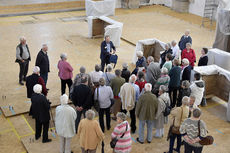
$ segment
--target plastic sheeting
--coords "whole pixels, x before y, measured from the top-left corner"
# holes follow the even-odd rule
[[[108,16],[115,15],[116,0],[111,0],[97,1],[89,0],[85,0],[86,16],[97,16],[95,17],[104,16]]]
[[[93,36],[93,19],[99,19],[109,24],[111,24],[105,27],[102,27],[106,30],[105,31],[104,35],[109,35],[111,40],[113,43],[115,47],[119,47],[120,45],[120,40],[122,33],[123,23],[119,22],[116,21],[104,16],[97,17],[89,16],[88,18],[87,16],[88,25],[88,29],[89,33],[88,34],[89,38],[92,38]]]
[[[230,71],[230,53],[217,49],[210,49],[208,53],[208,65],[212,65],[214,64],[226,70]]]
[[[137,60],[137,55],[135,54],[139,51],[143,51],[142,52],[144,51],[143,45],[152,45],[156,43],[159,43],[162,48],[162,50],[163,52],[165,48],[165,44],[167,44],[163,42],[154,38],[152,39],[139,40],[138,42],[137,42],[135,50],[133,56],[133,63],[135,64]]]

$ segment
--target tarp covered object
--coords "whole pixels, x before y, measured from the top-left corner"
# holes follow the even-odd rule
[[[97,1],[89,0],[85,0],[86,16],[97,16],[95,17],[102,16],[108,16],[115,15],[116,0],[111,0]]]
[[[225,51],[214,48],[215,49],[210,49],[208,53],[208,65],[212,65],[214,64],[220,67],[229,71],[230,71],[230,53],[226,52]]]
[[[147,58],[147,56],[153,56],[156,61],[158,62],[160,58],[160,52],[165,50],[165,44],[167,44],[163,42],[154,38],[152,39],[139,40],[138,42],[137,42],[135,50],[133,56],[133,63],[135,64],[137,60],[137,55],[135,54],[139,51],[142,51],[144,56]]]

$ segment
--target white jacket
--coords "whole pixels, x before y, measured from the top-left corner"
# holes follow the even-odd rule
[[[74,136],[76,132],[75,127],[75,121],[77,116],[76,112],[71,106],[67,105],[61,105],[56,108],[56,113],[55,124],[57,133],[59,136],[66,137],[70,138]]]
[[[128,110],[126,111],[132,110],[135,106],[136,96],[135,89],[131,83],[126,83],[122,85],[120,89],[120,96],[122,103],[122,109],[124,110]]]
[[[193,103],[197,106],[200,105],[201,102],[203,97],[204,90],[205,84],[204,86],[204,81],[202,80],[197,80],[199,81],[194,81],[191,85],[190,87],[191,91],[191,95],[194,96],[195,96],[196,100],[195,98],[195,103]]]

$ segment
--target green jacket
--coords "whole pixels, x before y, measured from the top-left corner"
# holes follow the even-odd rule
[[[140,96],[136,106],[136,115],[139,119],[140,120],[151,120],[151,121],[155,120],[156,112],[157,114],[158,104],[158,100],[156,96],[150,92],[145,92],[144,94]]]
[[[110,85],[113,91],[114,96],[118,96],[118,95],[120,91],[121,86],[125,83],[125,79],[120,77],[117,77],[116,75],[116,77],[112,79]]]

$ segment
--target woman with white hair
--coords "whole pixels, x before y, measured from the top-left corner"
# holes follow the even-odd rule
[[[168,75],[168,69],[164,67],[161,69],[161,76],[157,81],[154,86],[153,93],[157,95],[158,95],[159,91],[159,87],[162,85],[164,85],[168,88],[169,83],[170,81],[170,77]]]
[[[162,85],[159,88],[158,106],[156,117],[155,125],[156,131],[155,137],[158,138],[162,138],[164,135],[164,124],[167,124],[168,122],[168,116],[165,116],[164,113],[166,107],[169,106],[170,106],[170,101],[169,94],[167,92],[168,90],[166,86]]]
[[[33,88],[34,92],[31,97],[31,101],[32,105],[31,106],[31,110],[30,114],[31,114],[34,119],[35,117],[35,126],[36,130],[35,135],[35,139],[38,140],[41,136],[41,131],[43,131],[43,136],[42,142],[44,143],[52,141],[51,139],[48,139],[48,133],[50,117],[50,111],[49,113],[50,107],[50,103],[47,99],[42,93],[41,95],[42,90],[42,86],[40,84],[36,84]],[[43,130],[42,129],[43,127]]]
[[[177,151],[175,152],[180,152],[181,142],[181,135],[179,130],[181,125],[184,121],[184,120],[188,118],[189,112],[189,105],[190,101],[189,97],[185,96],[184,96],[182,100],[182,106],[178,107],[177,107],[173,109],[172,110],[170,114],[170,125],[171,125],[177,130],[172,130],[172,134],[169,136],[170,140],[169,147],[169,152],[167,153],[173,153],[173,150]],[[176,149],[172,148],[174,147],[174,143],[176,138],[177,138],[177,147]]]
[[[104,77],[106,82],[106,86],[109,86],[111,82],[112,79],[115,78],[115,74],[113,73],[112,72],[113,68],[111,64],[108,64],[106,67],[106,72],[103,73],[103,77]]]
[[[182,58],[181,56],[182,60],[185,58],[187,58],[188,59],[191,66],[194,67],[194,63],[196,62],[196,56],[195,51],[191,48],[192,44],[191,43],[187,43],[186,46],[186,47],[182,52]]]
[[[161,69],[162,67],[166,61],[166,55],[170,53],[171,54],[173,54],[171,47],[170,49],[170,44],[168,43],[169,44],[165,44],[165,50],[160,56],[160,61],[161,59],[160,65]]]
[[[142,51],[138,51],[136,54],[138,59],[137,59],[136,63],[136,67],[133,71],[133,72],[131,73],[136,75],[141,67],[142,70],[144,68],[146,71],[147,67],[146,59],[143,55],[143,52]]]
[[[73,69],[71,65],[67,62],[67,55],[66,53],[62,53],[60,56],[61,60],[59,60],[58,65],[59,72],[58,74],[61,80],[61,93],[62,95],[65,94],[66,86],[67,83],[69,89],[70,90],[72,83],[73,72],[72,74]]]
[[[115,128],[114,129],[113,134],[112,132],[111,137],[112,139],[117,138],[118,140],[114,149],[114,152],[117,153],[127,153],[131,152],[131,148],[132,142],[131,138],[130,129],[129,123],[128,123],[126,114],[121,112],[118,112],[116,116],[117,116],[117,124]]]
[[[82,152],[83,153],[96,153],[97,146],[98,146],[100,142],[104,139],[104,135],[99,125],[98,121],[94,119],[95,115],[95,113],[94,111],[90,109],[91,110],[86,111],[86,118],[81,120],[78,129],[78,133],[77,131],[79,138],[80,136],[80,144]]]
[[[181,81],[182,81],[186,80],[190,82],[191,76],[191,72],[192,68],[189,64],[189,60],[186,58],[185,57],[182,61],[182,66],[181,77]]]
[[[68,96],[65,94],[60,97],[61,106],[60,104],[56,109],[56,113],[55,122],[56,131],[60,138],[60,153],[70,153],[71,151],[71,146],[70,148],[71,143],[71,139],[74,135],[75,137],[75,124],[76,116],[77,118],[76,112],[72,107],[68,105]]]

